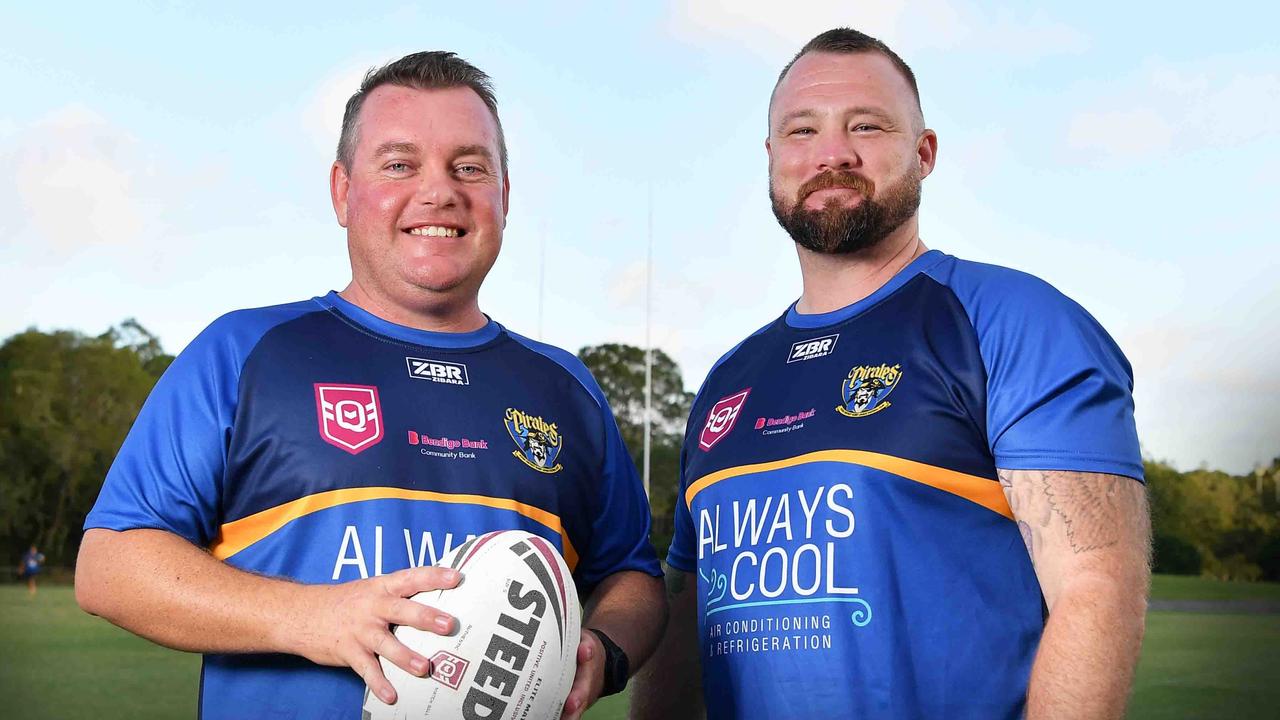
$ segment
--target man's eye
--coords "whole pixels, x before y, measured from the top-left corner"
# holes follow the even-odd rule
[[[460,175],[469,176],[480,175],[484,173],[484,168],[477,165],[466,164],[458,166],[457,171]]]
[[[394,173],[401,173],[409,171],[410,168],[408,164],[404,162],[390,162],[384,168]]]
[[[856,132],[868,132],[877,130],[881,129],[879,127],[871,124],[864,123],[855,125],[852,129]]]
[[[814,134],[815,131],[811,128],[807,127],[801,127],[792,130],[789,134],[794,135],[809,135]]]

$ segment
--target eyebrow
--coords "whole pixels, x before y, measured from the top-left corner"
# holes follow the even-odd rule
[[[414,143],[405,141],[388,141],[378,146],[374,153],[375,157],[398,153],[412,155],[418,154],[420,150],[419,146]],[[478,155],[483,157],[486,161],[493,162],[493,156],[490,150],[485,145],[477,144],[472,144],[457,147],[453,153],[454,157],[469,155]]]
[[[472,144],[459,147],[454,152],[455,156],[477,155],[482,156],[487,162],[493,162],[494,158],[491,152],[487,146],[478,144]]]
[[[414,143],[402,141],[390,141],[382,144],[377,147],[374,153],[375,157],[391,154],[399,153],[408,154],[417,154],[420,148]]]
[[[882,109],[872,106],[855,106],[844,111],[845,114],[860,115],[871,115],[886,121],[893,121],[892,117]],[[786,113],[778,122],[775,128],[782,128],[790,122],[797,119],[810,118],[817,117],[817,112],[811,109],[800,109]]]

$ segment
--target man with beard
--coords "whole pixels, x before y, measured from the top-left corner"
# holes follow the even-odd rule
[[[1111,338],[1085,311],[1041,280],[1004,268],[967,262],[924,247],[917,227],[921,184],[936,164],[937,137],[924,123],[914,75],[885,44],[853,30],[836,28],[813,39],[780,74],[770,105],[768,149],[772,209],[797,246],[804,293],[784,314],[736,346],[714,366],[694,403],[682,454],[682,477],[667,577],[672,616],[664,639],[633,693],[633,718],[713,717],[718,718],[1099,718],[1122,717],[1141,643],[1147,585],[1149,521],[1133,412],[1131,368]]]

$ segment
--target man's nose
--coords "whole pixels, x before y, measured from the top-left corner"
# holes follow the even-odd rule
[[[846,132],[828,132],[823,134],[818,138],[817,159],[818,169],[822,171],[848,171],[860,165],[860,158]]]
[[[457,204],[459,197],[455,180],[449,172],[442,170],[424,170],[420,174],[418,186],[414,198],[415,203],[440,207],[451,207]]]

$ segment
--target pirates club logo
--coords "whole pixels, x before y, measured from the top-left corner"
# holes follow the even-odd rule
[[[842,384],[842,393],[843,403],[835,409],[847,417],[863,417],[874,414],[892,405],[886,399],[899,382],[902,376],[901,366],[897,364],[890,366],[882,364],[853,366]]]
[[[556,460],[563,446],[563,438],[555,423],[548,423],[540,416],[532,416],[514,408],[507,408],[504,415],[504,425],[518,449],[511,453],[529,467],[539,472],[550,474],[558,472],[562,467]]]

